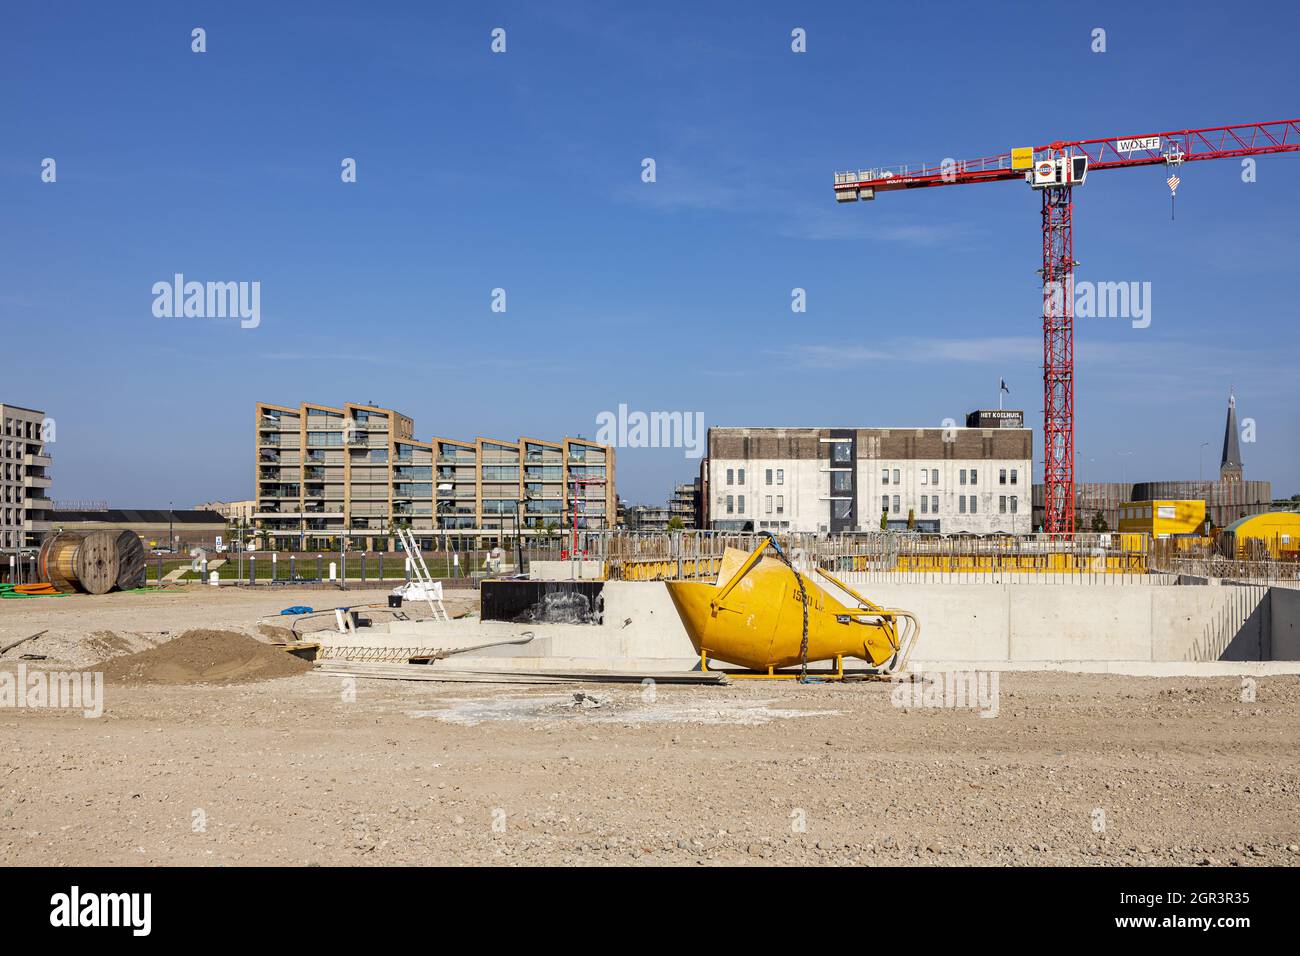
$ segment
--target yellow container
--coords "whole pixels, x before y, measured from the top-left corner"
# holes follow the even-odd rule
[[[1146,533],[1156,541],[1178,535],[1200,534],[1204,527],[1206,508],[1204,500],[1156,500],[1124,503],[1120,505],[1119,532],[1124,533]]]
[[[808,629],[807,662],[827,661],[845,657],[859,658],[891,672],[902,667],[919,628],[910,612],[876,606],[825,572],[817,572],[853,603],[842,602],[807,576],[797,574],[781,560],[763,556],[766,543],[747,555],[744,551],[726,549],[716,583],[671,580],[666,586],[693,645],[702,658],[713,658],[757,671],[801,665],[804,603],[806,594]],[[904,635],[900,640],[898,619],[905,618]]]

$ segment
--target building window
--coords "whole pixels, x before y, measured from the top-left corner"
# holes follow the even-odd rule
[[[745,468],[738,468],[738,482],[736,483],[743,485],[745,482]],[[743,504],[741,505],[742,509],[743,509]]]
[[[784,510],[784,496],[779,494],[776,498],[776,514],[783,514]]]
[[[924,485],[928,484],[929,471],[926,469],[920,469],[920,483]]]
[[[970,513],[973,514],[977,513],[977,496],[971,494],[970,499]]]
[[[1007,469],[1003,468],[999,470],[999,485],[1007,485]]]
[[[1017,484],[1017,469],[1012,468],[1010,475],[1010,484],[1015,485]]]
[[[1007,513],[1007,496],[1001,495],[999,498],[999,513],[1003,514]]]
[[[831,473],[831,485],[833,493],[840,493],[852,491],[852,473],[847,471],[837,471]]]
[[[967,474],[965,469],[961,469],[959,472],[959,485],[966,485]]]
[[[931,498],[931,511],[934,515],[939,513],[939,496],[933,495]]]
[[[765,513],[771,514],[773,510],[773,497],[769,495],[765,497]]]
[[[776,475],[777,481],[775,482],[779,485],[783,485],[784,481],[784,469],[776,469]]]
[[[738,511],[742,514],[745,510],[745,497],[743,494],[738,496]]]
[[[970,485],[977,485],[977,470],[973,468],[970,471]]]
[[[734,484],[734,469],[727,469],[726,476],[726,484],[730,485]]]
[[[882,495],[882,513],[888,512],[889,508],[889,495]]]
[[[900,498],[898,495],[894,495],[892,501],[892,510],[895,514],[899,513],[900,509]]]
[[[882,484],[887,485],[889,484],[889,469],[885,468],[886,469],[882,469]]]
[[[726,497],[726,509],[728,514],[734,513],[734,498],[731,494]]]
[[[1010,496],[1010,510],[1012,514],[1016,514],[1018,509],[1017,504],[1018,504],[1018,500],[1017,496]]]
[[[765,484],[769,486],[773,484],[773,470],[769,468],[765,470]]]
[[[966,495],[958,495],[959,509],[959,513],[965,514],[967,509],[966,506]]]
[[[850,460],[851,443],[847,440],[837,440],[832,443],[832,459],[835,463],[848,464]]]
[[[920,498],[921,510],[921,514],[928,514],[928,507],[929,497],[924,495]]]

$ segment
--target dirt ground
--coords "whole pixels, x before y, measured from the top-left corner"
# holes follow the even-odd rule
[[[109,681],[102,717],[52,709],[0,708],[0,865],[775,864],[1255,865],[1300,863],[1300,677],[1259,678],[1248,703],[1238,678],[1160,679],[1041,673],[999,675],[997,716],[981,717],[976,709],[898,706],[896,686],[736,682],[727,687],[474,685],[344,679],[311,673],[222,685]],[[162,643],[190,628],[228,628],[251,634],[255,617],[297,602],[324,607],[367,600],[366,595],[277,590],[270,593],[147,594],[21,602],[0,605],[0,646],[45,626],[52,631],[29,646],[58,652],[27,667],[81,667]],[[23,646],[0,659],[0,669],[14,671]]]

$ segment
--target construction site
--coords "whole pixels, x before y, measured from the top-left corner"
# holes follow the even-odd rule
[[[880,890],[867,908],[891,945],[958,933],[1055,942],[1148,927],[1214,934],[1291,926],[1288,873],[1300,866],[1300,415],[1295,398],[1295,173],[1300,162],[1294,55],[1300,8],[1091,4],[1087,8],[817,4],[386,4],[153,4],[146,11],[75,1],[6,11],[5,287],[0,402],[0,892],[17,947],[137,940],[372,947],[393,927],[485,926],[499,940],[550,933],[561,906],[581,913],[583,943],[636,933],[629,900],[696,900],[683,876],[760,894]],[[743,910],[723,930],[735,941],[769,923]],[[653,933],[694,920],[681,905]]]
[[[1258,866],[1300,863],[1300,759],[1288,742],[1300,713],[1300,585],[1296,563],[1181,556],[1139,535],[1022,538],[968,543],[891,535],[786,538],[697,532],[594,535],[567,561],[525,555],[527,573],[436,581],[416,548],[398,582],[165,583],[86,593],[93,573],[106,583],[106,544],[62,554],[60,586],[9,592],[0,610],[0,723],[8,733],[0,855],[5,865],[770,864]]]

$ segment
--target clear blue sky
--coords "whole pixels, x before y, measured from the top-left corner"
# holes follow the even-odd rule
[[[375,401],[414,416],[418,437],[593,435],[602,409],[703,411],[707,424],[929,426],[996,402],[998,377],[1041,427],[1038,197],[1020,183],[921,190],[838,207],[830,189],[835,169],[978,156],[1050,141],[1299,116],[1296,3],[1203,4],[389,3],[136,3],[7,4],[0,16],[0,400],[43,408],[56,418],[54,497],[104,497],[117,506],[179,505],[252,494],[252,403]],[[1216,468],[1229,385],[1258,439],[1243,446],[1247,477],[1272,480],[1276,494],[1300,493],[1295,272],[1300,256],[1300,155],[1261,158],[1256,183],[1243,184],[1236,160],[1185,165],[1173,223],[1163,168],[1097,173],[1075,196],[1079,279],[1152,282],[1151,327],[1098,318],[1078,323],[1079,477],[1099,480],[1196,478],[1202,441],[1207,475]],[[151,286],[180,272],[190,279],[261,282],[261,325],[153,317]],[[698,468],[679,449],[619,452],[620,496],[660,502]],[[489,52],[492,28],[507,29],[507,53]],[[342,158],[357,159],[358,183],[340,182]],[[791,288],[807,289],[808,312],[791,313]],[[808,53],[790,52],[792,28],[806,28]],[[208,53],[191,53],[190,31],[206,28]],[[492,288],[507,289],[507,313],[489,311]],[[1107,53],[1090,52],[1092,28],[1107,30]],[[57,184],[40,182],[43,158],[57,160]],[[656,159],[657,183],[641,182],[642,158]]]

